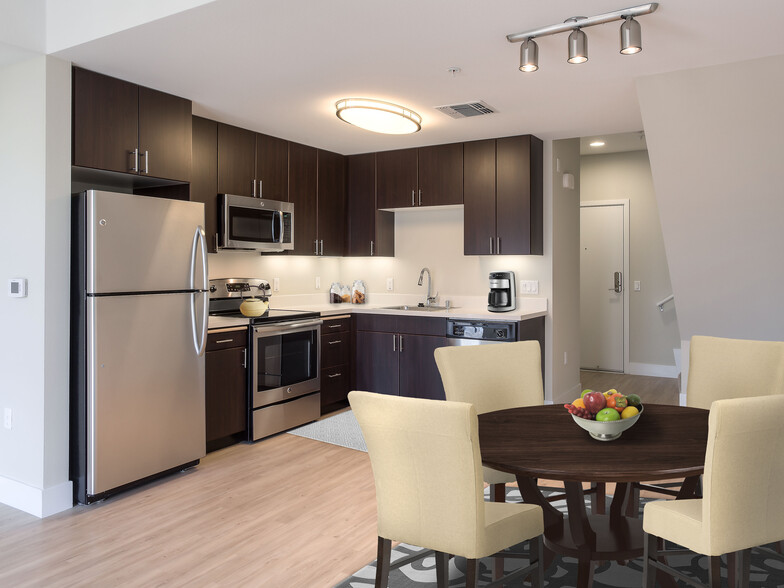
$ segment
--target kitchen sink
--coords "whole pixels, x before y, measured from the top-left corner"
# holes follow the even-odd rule
[[[393,310],[400,310],[421,311],[430,312],[448,310],[446,306],[437,306],[435,305],[427,306],[403,305],[394,306],[382,307],[382,309]],[[450,307],[451,309],[456,307]]]

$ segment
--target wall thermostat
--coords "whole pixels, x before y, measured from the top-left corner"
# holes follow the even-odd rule
[[[27,297],[27,279],[23,278],[14,278],[9,280],[9,297]]]

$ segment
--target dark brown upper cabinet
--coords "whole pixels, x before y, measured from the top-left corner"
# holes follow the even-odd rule
[[[347,156],[348,231],[347,256],[394,256],[394,212],[377,210],[376,201],[376,190],[375,153]]]
[[[290,252],[295,255],[318,255],[317,188],[317,168],[318,152],[316,148],[296,143],[289,142],[289,201],[294,203],[294,249]]]
[[[191,149],[191,101],[74,66],[73,73],[72,131],[72,164],[76,166],[184,182],[190,181],[192,160]]]
[[[242,195],[247,196],[256,196],[255,165],[256,134],[252,131],[218,122],[217,184],[218,193]]]
[[[346,229],[346,159],[343,155],[319,149],[317,155],[317,236],[319,247],[319,255],[336,256],[341,256],[345,254]],[[295,220],[298,213],[295,206]]]
[[[520,136],[469,142],[464,144],[464,255],[543,255],[543,142],[532,135]]]
[[[205,203],[205,232],[207,237],[208,251],[212,253],[217,253],[218,231],[217,210],[218,204],[217,193],[218,124],[214,121],[194,116],[193,121],[193,168],[190,186],[190,200]]]
[[[463,143],[455,143],[417,148],[380,152],[376,153],[377,191],[377,205],[380,209],[457,204],[463,204]]]
[[[257,197],[281,201],[288,201],[289,161],[289,141],[257,132],[255,151],[256,155],[255,172],[255,178],[257,182]]]

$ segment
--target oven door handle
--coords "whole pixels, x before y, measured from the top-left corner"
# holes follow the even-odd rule
[[[322,325],[323,320],[319,319],[309,321],[290,323],[281,323],[265,326],[258,326],[254,327],[254,333],[266,335],[275,335],[286,334]]]

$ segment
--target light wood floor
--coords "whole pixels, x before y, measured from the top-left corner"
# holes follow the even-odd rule
[[[107,586],[247,586],[271,588],[329,588],[375,558],[376,534],[376,507],[372,473],[367,453],[284,434],[253,444],[240,444],[208,455],[197,468],[87,507],[81,506],[42,520],[0,504],[0,586],[28,587]],[[583,387],[635,392],[648,401],[677,403],[677,385],[674,380],[582,372]]]

